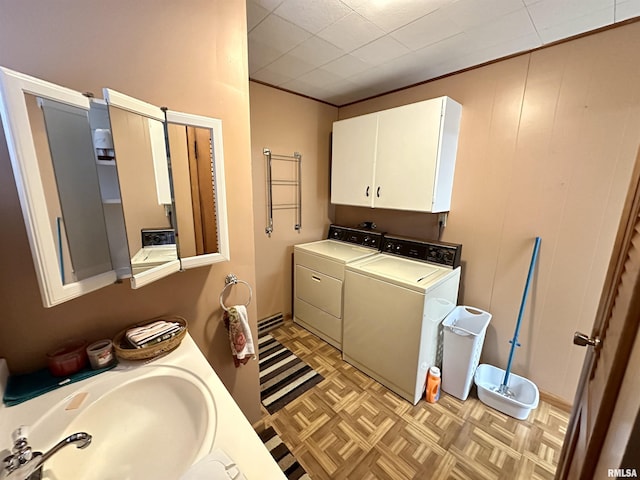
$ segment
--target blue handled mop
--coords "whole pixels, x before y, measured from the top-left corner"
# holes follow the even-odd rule
[[[530,265],[521,303],[513,338],[510,342],[511,346],[509,357],[502,384],[495,389],[494,391],[512,399],[514,396],[513,392],[508,389],[508,382],[513,359],[516,347],[521,346],[518,342],[518,338],[527,298],[530,285],[538,255],[541,239],[540,237],[536,237]]]

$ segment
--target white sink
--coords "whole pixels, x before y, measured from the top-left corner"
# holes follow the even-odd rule
[[[49,430],[63,418],[73,417],[64,428],[57,430],[57,440],[76,432],[87,432],[93,437],[91,445],[81,450],[70,445],[60,451],[45,463],[43,473],[46,480],[70,480],[99,479],[104,480],[177,479],[198,459],[211,450],[216,432],[216,411],[212,395],[206,386],[196,377],[181,368],[162,366],[147,369],[149,374],[140,377],[139,370],[133,378],[127,379],[128,371],[104,381],[97,381],[54,407],[33,429],[34,433],[40,426]],[[79,402],[78,408],[68,410]]]
[[[75,444],[65,446],[44,463],[43,480],[177,480],[188,474],[207,472],[204,478],[212,480],[219,469],[215,462],[226,465],[230,462],[249,480],[286,480],[285,476],[189,334],[187,334],[180,346],[166,355],[147,362],[122,362],[113,369],[82,381],[67,384],[62,379],[62,387],[10,408],[0,404],[0,450],[11,447],[11,434],[20,425],[29,426],[28,442],[34,450],[45,452],[73,433],[86,432],[93,437],[90,445],[83,449],[76,448]],[[6,388],[0,367],[0,394]],[[220,450],[228,461],[220,463]],[[224,479],[233,470],[225,468]]]

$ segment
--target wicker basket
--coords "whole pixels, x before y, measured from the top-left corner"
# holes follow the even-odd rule
[[[185,336],[187,332],[187,323],[185,319],[179,316],[172,316],[168,317],[160,317],[130,326],[122,330],[114,337],[113,342],[114,347],[117,357],[122,360],[147,360],[152,359],[169,352],[178,347]],[[126,337],[126,332],[131,328],[143,326],[159,320],[177,322],[183,327],[179,333],[171,338],[157,343],[140,348],[137,348],[129,343]]]

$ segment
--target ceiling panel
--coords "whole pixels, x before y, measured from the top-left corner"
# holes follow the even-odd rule
[[[384,36],[370,43],[351,52],[352,55],[364,62],[373,66],[382,64],[393,59],[404,55],[410,51],[408,48],[390,36]]]
[[[535,48],[596,29],[640,16],[640,0],[246,0],[250,78],[339,106]]]
[[[640,16],[640,0],[627,0],[623,1],[616,2],[615,17],[615,21],[618,22]]]
[[[417,50],[421,48],[445,39],[462,32],[462,28],[445,12],[442,10],[436,10],[396,30],[389,35],[412,50]]]
[[[274,10],[274,14],[297,25],[305,30],[314,34],[339,20],[346,15],[351,13],[351,9],[339,0],[285,0]]]
[[[385,35],[385,32],[379,27],[355,12],[351,12],[340,20],[324,29],[317,34],[320,37],[347,51],[352,51]]]

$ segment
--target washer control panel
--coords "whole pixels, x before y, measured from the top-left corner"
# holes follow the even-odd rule
[[[358,245],[373,248],[379,250],[382,244],[383,233],[366,230],[361,230],[353,228],[334,225],[330,225],[328,236],[328,239],[330,239]]]
[[[394,237],[384,235],[381,252],[388,253],[438,264],[454,268],[458,267],[460,264],[462,245],[443,242],[433,242],[417,240],[400,237]]]

